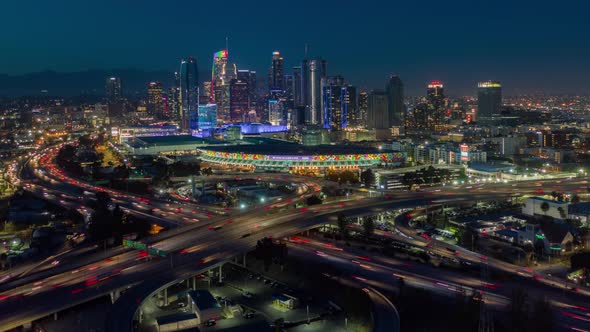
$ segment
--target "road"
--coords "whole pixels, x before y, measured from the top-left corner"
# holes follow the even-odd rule
[[[484,281],[477,275],[464,274],[450,269],[437,268],[429,264],[415,263],[389,257],[346,246],[338,246],[324,240],[320,240],[299,236],[289,239],[289,255],[301,257],[307,261],[311,260],[330,267],[330,271],[324,271],[326,276],[337,281],[346,280],[352,280],[361,283],[362,287],[372,288],[396,295],[399,291],[399,284],[396,279],[402,278],[405,285],[428,290],[429,292],[453,298],[459,293],[471,294],[475,292],[481,292],[486,305],[497,310],[505,310],[509,303],[514,290],[525,287],[528,296],[528,302],[529,308],[533,308],[535,299],[547,299],[553,306],[556,328],[563,330],[569,330],[573,327],[579,331],[590,331],[590,309],[590,298],[574,294],[565,293],[553,287],[548,286],[533,279],[519,276],[511,280],[500,283],[495,283]]]
[[[0,329],[9,329],[108,293],[113,290],[140,283],[172,281],[186,275],[193,275],[209,267],[253,248],[257,240],[265,236],[280,237],[297,233],[323,223],[335,221],[337,214],[356,215],[383,212],[394,208],[415,207],[442,203],[447,204],[480,200],[502,200],[513,194],[534,194],[540,187],[549,192],[556,189],[574,192],[586,192],[587,180],[574,178],[570,180],[555,180],[520,182],[516,188],[509,184],[488,184],[484,186],[449,186],[424,192],[402,192],[369,199],[359,199],[297,209],[287,202],[282,202],[271,205],[252,207],[245,211],[228,211],[231,215],[214,216],[205,210],[188,211],[184,209],[172,211],[164,209],[177,207],[163,202],[150,202],[149,206],[162,209],[164,215],[153,217],[179,222],[194,218],[198,220],[160,234],[147,241],[151,246],[167,251],[171,254],[166,259],[143,257],[136,251],[108,252],[102,260],[90,263],[82,257],[38,273],[30,274],[24,283],[10,279],[0,295]],[[68,202],[73,207],[80,203],[79,195],[73,196],[71,187],[88,188],[86,184],[62,175],[58,179],[48,178],[53,185],[61,186],[67,196],[53,199]],[[113,191],[112,195],[124,203],[131,213],[143,213],[144,206],[132,195]],[[465,250],[462,255],[480,260],[479,256]],[[489,261],[493,265],[503,266],[501,262]],[[580,291],[584,294],[590,294],[585,290]]]

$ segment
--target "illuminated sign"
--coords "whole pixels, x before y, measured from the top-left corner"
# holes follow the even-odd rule
[[[219,51],[214,53],[214,58],[228,58],[228,50],[223,50]]]
[[[432,81],[431,81],[429,85],[428,83],[428,88],[443,88],[443,84],[439,81],[436,80]]]
[[[483,82],[479,82],[478,85],[479,88],[501,88],[501,86],[500,82],[496,81],[487,81]]]
[[[461,161],[469,161],[469,157],[468,154],[469,150],[469,146],[466,144],[461,144],[460,147],[461,157]]]

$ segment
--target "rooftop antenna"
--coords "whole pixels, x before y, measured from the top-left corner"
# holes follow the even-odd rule
[[[226,50],[229,52],[228,40],[229,40],[228,36],[225,37],[226,46]]]
[[[308,45],[306,42],[304,47],[305,51],[305,59],[307,59],[308,55]]]

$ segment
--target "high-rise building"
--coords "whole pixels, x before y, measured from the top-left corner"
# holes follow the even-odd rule
[[[368,103],[367,126],[368,129],[386,129],[390,128],[389,123],[388,100],[388,96],[386,92],[382,90],[373,90],[368,96]]]
[[[179,121],[180,117],[180,109],[181,111],[180,104],[181,103],[180,96],[180,86],[176,85],[168,89],[165,96],[166,98],[165,102],[167,109],[165,112],[170,120]]]
[[[122,88],[121,79],[117,77],[110,77],[106,79],[106,91],[107,103],[111,104],[112,103],[117,103],[121,102],[123,93],[122,92]]]
[[[236,79],[232,79],[230,83],[230,122],[242,122],[250,110],[249,99],[249,85],[247,81]]]
[[[123,101],[123,93],[122,88],[121,79],[117,77],[110,77],[106,79],[106,85],[105,85],[108,110],[109,117],[114,117],[112,118],[120,117],[123,113],[124,106]]]
[[[223,122],[230,122],[230,83],[232,79],[237,78],[237,70],[236,65],[228,62],[228,50],[221,50],[221,51],[214,53],[213,62],[211,86],[212,90],[211,95],[212,101],[218,105],[218,121]]]
[[[346,128],[349,124],[352,118],[356,117],[356,88],[345,83],[343,78],[340,75],[329,79],[325,79],[322,89],[323,100],[322,105],[322,124],[325,129],[340,130]]]
[[[365,127],[367,126],[368,108],[368,100],[369,94],[365,91],[363,91],[359,93],[358,98],[358,102],[357,109],[358,115],[357,122],[352,125],[358,126]]]
[[[283,65],[284,60],[279,51],[274,51],[272,55],[272,64],[269,70],[269,91],[284,91],[285,89]]]
[[[428,130],[438,130],[438,127],[445,124],[445,116],[447,101],[444,95],[444,88],[443,84],[439,81],[431,81],[427,87],[427,96]]]
[[[276,125],[282,124],[285,122],[284,115],[284,111],[282,103],[282,101],[278,99],[269,99],[268,104],[268,120],[271,124]]]
[[[202,83],[202,89],[200,89],[199,102],[199,104],[208,104],[211,100],[211,81],[206,81]]]
[[[149,82],[147,88],[148,95],[147,104],[147,110],[148,114],[154,117],[159,120],[164,120],[168,118],[164,115],[164,110],[163,93],[162,86],[160,82]]]
[[[228,50],[220,50],[222,51],[215,52],[213,56],[213,61],[211,83],[211,90],[210,94],[211,98],[211,102],[217,102],[217,100],[221,98],[221,87],[223,83],[225,68],[227,64],[228,60]]]
[[[293,67],[293,98],[295,106],[300,106],[304,104],[304,101],[302,101],[302,78],[301,67],[299,66],[295,66],[297,67]]]
[[[478,83],[478,107],[477,118],[482,118],[480,117],[488,118],[501,113],[502,101],[502,90],[500,82],[496,81],[485,81]]]
[[[305,123],[309,125],[321,125],[321,116],[322,90],[321,86],[322,78],[327,77],[327,62],[319,58],[317,59],[304,60],[302,63],[302,92],[304,103],[306,107]]]
[[[249,102],[248,109],[252,110],[256,109],[257,101],[257,94],[256,87],[257,83],[256,78],[256,71],[250,70],[238,70],[237,75],[237,80],[244,81],[248,83]]]
[[[198,130],[198,128],[191,128],[190,119],[197,117],[199,96],[198,72],[196,59],[192,57],[181,60],[180,75],[180,98],[181,102],[180,109],[181,107],[180,116],[180,128],[181,132],[189,132],[189,130]]]
[[[400,133],[404,133],[405,121],[405,114],[406,112],[404,102],[404,87],[402,82],[400,78],[396,75],[391,75],[386,86],[386,92],[388,96],[389,127],[398,127],[400,132]]]
[[[212,129],[216,127],[217,123],[217,104],[200,104],[198,108],[198,128],[202,130]]]

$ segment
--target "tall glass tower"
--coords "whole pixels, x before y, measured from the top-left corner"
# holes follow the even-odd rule
[[[404,87],[402,82],[398,75],[391,75],[386,87],[386,91],[388,98],[388,102],[389,124],[390,127],[399,127],[400,133],[404,133],[405,116],[404,93]]]
[[[187,59],[183,59],[181,62],[180,71],[180,98],[181,102],[180,123],[180,128],[182,132],[188,132],[191,130],[198,130],[198,128],[191,128],[190,123],[190,118],[198,114],[199,93],[198,72],[196,60],[192,56]]]
[[[477,118],[489,118],[497,114],[501,114],[502,98],[502,90],[500,82],[496,81],[486,81],[478,83],[478,109]]]

